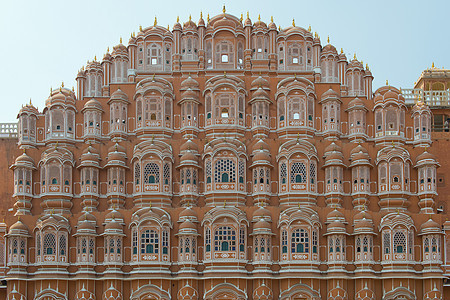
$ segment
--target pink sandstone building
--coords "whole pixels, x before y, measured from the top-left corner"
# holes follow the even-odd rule
[[[0,144],[3,183],[1,187],[3,221],[0,225],[0,295],[7,300],[132,300],[201,299],[228,300],[409,299],[450,299],[450,222],[446,222],[450,191],[445,182],[450,167],[448,130],[450,70],[431,68],[423,72],[414,89],[402,90],[387,84],[372,91],[372,72],[355,57],[350,59],[328,42],[323,44],[318,35],[295,25],[286,28],[225,13],[207,19],[175,24],[171,30],[155,24],[132,35],[126,47],[122,42],[100,60],[91,61],[78,72],[76,90],[62,86],[52,90],[41,112],[31,104],[23,106],[18,115],[17,139],[3,139]]]

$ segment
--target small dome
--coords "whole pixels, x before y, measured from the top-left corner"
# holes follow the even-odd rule
[[[260,206],[253,214],[253,220],[255,220],[266,219],[271,220],[271,214],[269,210],[264,207]]]
[[[416,157],[416,163],[427,160],[436,161],[436,156],[426,151],[425,151]]]
[[[108,155],[107,160],[108,158],[108,162],[115,161],[125,162],[126,158],[124,154],[120,152],[110,152]]]
[[[267,27],[266,23],[265,23],[259,19],[259,20],[255,22],[253,26],[256,28],[267,28]]]
[[[328,213],[327,218],[327,222],[332,223],[330,222],[338,221],[342,222],[345,221],[345,217],[344,217],[343,213],[336,209],[335,209]]]
[[[372,222],[368,219],[365,219],[365,218],[355,223],[354,231],[360,231],[366,229],[370,229],[368,230],[373,231],[373,226]]]
[[[327,225],[327,232],[331,232],[329,231],[336,232],[345,232],[345,226],[342,222],[336,221],[334,221]]]
[[[343,158],[343,156],[341,152],[333,152],[331,153],[327,155],[326,154],[325,161],[338,160],[342,160]]]
[[[255,91],[253,92],[252,99],[269,99],[269,96],[267,92],[261,87],[260,87]]]
[[[334,142],[331,143],[331,144],[326,147],[324,153],[333,152],[342,152],[342,151],[341,147]]]
[[[354,222],[357,222],[363,220],[363,219],[372,220],[370,213],[364,210],[363,211],[359,211],[358,213],[354,215],[354,219],[353,217]]]
[[[348,107],[348,108],[359,107],[365,107],[365,106],[364,102],[360,99],[358,98],[357,98],[353,99],[353,100],[349,102]]]
[[[182,222],[179,228],[181,230],[179,231],[184,230],[190,230],[197,231],[197,227],[190,219],[186,219],[183,223]]]
[[[196,30],[197,28],[197,26],[191,19],[190,17],[189,21],[185,22],[183,25],[183,30],[187,30],[189,29]]]
[[[11,232],[12,231],[20,231],[29,233],[28,232],[28,228],[22,221],[18,220],[17,222],[12,225],[9,229],[10,234]]]
[[[361,144],[357,144],[359,145],[357,146],[351,150],[350,154],[352,154],[350,155],[356,154],[360,152],[362,152],[366,154],[368,154],[368,152]]]
[[[188,88],[188,89],[182,92],[182,97],[181,95],[182,100],[191,99],[198,100],[198,92],[195,91],[190,88]]]
[[[333,45],[329,44],[325,45],[322,49],[322,53],[325,54],[333,54],[337,55],[338,54],[336,49]]]
[[[79,221],[77,227],[77,231],[94,231],[96,230],[95,225],[95,223],[87,221]]]
[[[436,232],[440,232],[440,225],[434,221],[430,218],[430,219],[421,225],[421,232],[422,234]]]
[[[95,109],[103,111],[101,103],[97,100],[96,99],[92,99],[85,103],[82,110],[91,109]]]
[[[275,23],[271,20],[271,21],[268,25],[269,30],[277,30],[277,27]]]
[[[23,113],[38,115],[39,113],[39,112],[36,107],[35,107],[31,104],[31,100],[30,99],[30,104],[28,104],[22,107],[19,111],[18,115],[25,114]]]
[[[34,160],[24,152],[24,153],[17,157],[15,161],[15,163],[16,165],[23,164],[29,165],[30,164],[34,166]]]
[[[175,31],[176,30],[182,30],[182,28],[181,24],[177,21],[173,26],[173,30]]]
[[[252,147],[252,152],[256,151],[265,150],[269,151],[269,147],[267,143],[262,139],[259,139]]]
[[[198,152],[198,147],[196,143],[195,143],[190,139],[188,140],[180,146],[180,152],[191,150],[192,151]]]
[[[121,100],[126,102],[130,102],[128,100],[128,95],[119,88],[111,95],[110,101],[115,100]]]
[[[181,162],[189,161],[193,161],[197,163],[198,163],[198,160],[195,154],[191,151],[187,151],[181,156],[180,161]]]
[[[198,90],[199,88],[199,83],[189,75],[188,78],[187,78],[181,82],[181,86],[182,90],[190,88],[193,90]]]
[[[322,100],[329,98],[334,98],[338,99],[339,98],[339,94],[332,89],[330,87],[330,89],[323,93],[321,97]]]
[[[253,227],[254,231],[263,229],[271,231],[271,226],[269,222],[262,218],[258,221],[257,221]]]
[[[205,22],[201,14],[199,21],[198,22],[198,26],[205,26]]]
[[[87,221],[90,222],[96,222],[96,220],[95,216],[88,212],[84,212],[78,219],[79,224],[81,222]]]
[[[258,151],[257,150],[252,159],[252,163],[264,161],[269,161],[270,163],[271,158],[269,153],[265,151],[261,150]]]
[[[115,144],[108,148],[108,151],[109,153],[114,152],[119,152],[126,153],[126,151],[125,147],[122,146],[116,142]]]
[[[112,56],[114,57],[119,55],[126,56],[128,55],[128,51],[126,46],[125,46],[120,42],[119,44],[113,47]]]
[[[179,216],[180,220],[184,220],[188,219],[190,220],[194,220],[194,221],[198,219],[198,216],[196,212],[190,207],[186,207],[183,211],[180,212]]]
[[[123,229],[123,228],[119,221],[115,219],[111,219],[111,221],[107,222],[105,226],[105,231],[120,231],[120,233]]]
[[[362,63],[356,59],[354,59],[349,62],[348,69],[353,68],[355,68],[364,69]]]
[[[123,220],[123,215],[118,211],[114,209],[112,210],[105,216],[105,220]]]

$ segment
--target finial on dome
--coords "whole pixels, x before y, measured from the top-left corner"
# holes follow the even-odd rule
[[[240,20],[241,24],[243,21],[243,14],[241,13]]]
[[[168,23],[167,28],[167,30],[170,31],[170,28]]]
[[[191,21],[191,13],[189,16],[189,21]]]
[[[357,59],[356,54],[355,52],[354,55],[353,59],[357,60],[355,59]]]
[[[158,25],[157,24],[157,17],[155,16],[154,22],[154,26]]]
[[[328,35],[327,40],[328,45],[330,43],[330,39]]]
[[[258,21],[260,21],[261,20],[260,13],[258,16]]]
[[[64,87],[64,82],[62,81],[61,87]]]
[[[312,25],[309,25],[308,30],[310,33],[312,31],[311,26]]]
[[[52,87],[50,87],[50,97],[52,94]]]
[[[207,15],[207,22],[209,23],[210,20],[209,13]]]
[[[435,68],[435,65],[433,61],[432,64],[432,68]]]
[[[386,80],[386,86],[390,85],[389,84],[388,80]]]
[[[122,37],[120,37],[119,43],[122,44]]]
[[[72,88],[72,92],[75,92],[74,87],[73,85]]]
[[[139,29],[142,33],[143,30],[142,25],[139,25]]]
[[[226,12],[226,8],[224,3],[223,8],[223,10],[222,10],[225,15]]]
[[[340,53],[343,54],[343,48],[341,48]]]
[[[273,17],[272,15],[271,17],[271,23],[273,23],[274,22]]]
[[[424,152],[427,152],[427,146],[424,147]]]
[[[228,77],[227,76],[226,71],[224,71],[224,78]]]
[[[109,53],[109,45],[107,48],[107,53]]]
[[[96,56],[94,56],[94,61],[96,61]]]
[[[226,207],[226,201],[225,199],[223,206],[224,207]]]
[[[200,13],[200,19],[204,18],[203,17],[202,10]]]
[[[247,11],[247,19],[249,19],[249,11]]]
[[[31,96],[30,99],[29,104],[32,105]]]
[[[279,24],[278,30],[281,31],[281,26]]]
[[[369,70],[368,64],[366,62],[366,70]]]
[[[292,26],[295,27],[295,19],[293,18],[292,22]]]

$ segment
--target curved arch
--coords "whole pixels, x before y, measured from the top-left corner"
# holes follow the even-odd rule
[[[387,227],[390,229],[392,229],[398,226],[402,226],[407,228],[409,230],[412,228],[416,229],[414,225],[414,223],[411,217],[403,213],[390,213],[388,214],[382,218],[380,223],[379,228],[380,231]]]
[[[230,218],[237,224],[241,224],[243,223],[247,225],[248,226],[249,224],[245,212],[244,212],[238,208],[233,206],[227,206],[225,207],[216,207],[212,209],[205,213],[205,215],[202,221],[202,226],[204,226],[204,224],[212,224],[216,222],[216,220],[217,220],[223,217]]]
[[[279,297],[280,300],[290,300],[294,299],[295,296],[298,296],[305,297],[310,300],[320,300],[321,298],[319,292],[313,289],[309,286],[305,284],[297,284],[282,292]]]
[[[167,300],[171,299],[169,292],[164,290],[161,288],[155,285],[151,284],[147,284],[147,285],[142,286],[138,289],[135,291],[133,291],[130,297],[130,300],[137,300],[152,299],[163,300]]]
[[[403,299],[406,300],[415,300],[416,298],[415,293],[405,287],[398,287],[386,293],[385,294],[382,299],[385,300]]]
[[[222,283],[215,286],[208,291],[205,292],[204,299],[207,300],[223,299],[238,300],[244,300],[248,299],[246,292],[240,289],[234,285],[229,283]],[[222,296],[223,298],[219,297]],[[226,294],[226,299],[225,297]]]
[[[45,289],[36,294],[34,299],[37,300],[45,299],[46,300],[67,300],[67,296],[66,295],[54,290],[50,288],[46,288],[48,289]]]

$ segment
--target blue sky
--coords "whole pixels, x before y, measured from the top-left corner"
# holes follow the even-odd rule
[[[193,21],[198,21],[201,10],[205,18],[208,13],[212,16],[221,13],[223,4],[227,5],[227,12],[238,16],[249,11],[252,21],[256,21],[259,15],[267,24],[273,15],[276,24],[282,27],[290,26],[294,17],[297,26],[306,28],[310,25],[319,35],[324,46],[328,36],[337,49],[343,48],[349,59],[356,53],[358,58],[368,64],[375,78],[373,84],[374,90],[388,81],[392,85],[405,88],[412,87],[422,70],[430,67],[433,61],[437,67],[450,68],[448,26],[450,1],[423,1],[281,1],[246,1],[242,0],[224,1],[120,1],[116,0],[104,1],[49,1],[12,1],[0,0],[0,36],[1,40],[0,55],[2,59],[0,77],[1,103],[0,122],[15,122],[17,113],[22,104],[28,103],[30,98],[41,111],[51,87],[57,88],[63,80],[66,87],[76,86],[75,79],[78,69],[96,56],[101,60],[107,48],[116,45],[121,37],[127,42],[131,32],[138,31],[140,24],[144,27],[152,25],[156,15],[159,24],[172,27],[179,15],[181,23],[187,21],[191,13]]]

